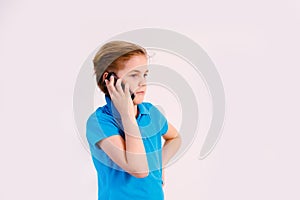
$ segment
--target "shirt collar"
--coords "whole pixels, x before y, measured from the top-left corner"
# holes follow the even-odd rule
[[[112,112],[112,109],[116,110],[115,106],[113,104],[111,98],[107,95],[105,95],[105,99],[107,104],[107,106],[110,112]],[[141,104],[137,104],[137,107],[139,111],[139,115],[142,114],[149,114],[149,111],[148,110],[142,102]]]

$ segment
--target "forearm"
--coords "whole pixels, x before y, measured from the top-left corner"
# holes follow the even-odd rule
[[[179,149],[181,145],[181,138],[179,134],[178,135],[178,136],[174,138],[165,141],[165,142],[162,149],[162,167],[164,168],[166,165],[170,160],[176,153]]]
[[[125,156],[127,164],[132,171],[138,173],[148,173],[148,163],[144,145],[138,125],[135,118],[130,116],[122,116],[122,122],[124,130],[125,136]]]

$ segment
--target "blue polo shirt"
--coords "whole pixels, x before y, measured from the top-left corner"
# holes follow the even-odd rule
[[[167,132],[168,128],[168,124],[166,119],[162,113],[152,104],[148,102],[143,102],[137,105],[139,112],[138,116],[136,119],[146,151],[149,169],[149,176],[142,178],[137,178],[125,171],[109,158],[107,155],[97,144],[102,139],[115,135],[120,135],[125,141],[125,136],[122,125],[120,116],[109,97],[105,95],[105,99],[107,104],[96,109],[89,117],[86,123],[86,135],[89,145],[94,165],[97,172],[98,182],[98,200],[164,200],[164,194],[162,186],[162,157],[161,153],[162,147],[162,140],[161,136]]]

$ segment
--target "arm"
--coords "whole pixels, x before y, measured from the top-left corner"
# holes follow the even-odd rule
[[[149,175],[147,158],[145,150],[138,126],[135,119],[131,119],[130,117],[122,117],[122,121],[124,129],[125,135],[125,140],[119,135],[111,136],[102,140],[98,144],[100,148],[102,148],[105,153],[118,165],[123,169],[132,175],[138,178],[143,178]]]
[[[121,86],[121,79],[117,79],[116,86],[115,88],[113,84],[113,75],[109,82],[105,80],[109,92],[114,105],[116,107],[120,114],[125,135],[125,142],[122,137],[118,135],[109,137],[100,141],[98,145],[102,148],[105,153],[118,165],[123,169],[134,176],[138,178],[142,178],[147,177],[149,173],[147,157],[145,149],[139,128],[135,118],[133,103],[129,90],[129,86],[126,82],[124,92]]]
[[[179,149],[181,145],[181,138],[178,132],[175,128],[171,123],[168,123],[168,130],[163,136],[163,137],[165,140],[162,151],[162,167],[164,168],[169,161],[176,153]]]
[[[162,151],[162,164],[163,170],[162,168],[162,173],[163,187],[165,184],[165,170],[164,168],[169,161],[176,153],[180,147],[181,145],[181,138],[178,132],[174,127],[172,124],[168,123],[168,130],[163,136],[163,137],[165,140]]]

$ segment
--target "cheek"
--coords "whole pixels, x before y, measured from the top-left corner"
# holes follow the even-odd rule
[[[129,81],[128,79],[127,83],[129,84],[129,88],[132,90],[135,90],[136,89],[138,84],[136,83],[138,82],[133,81]]]

